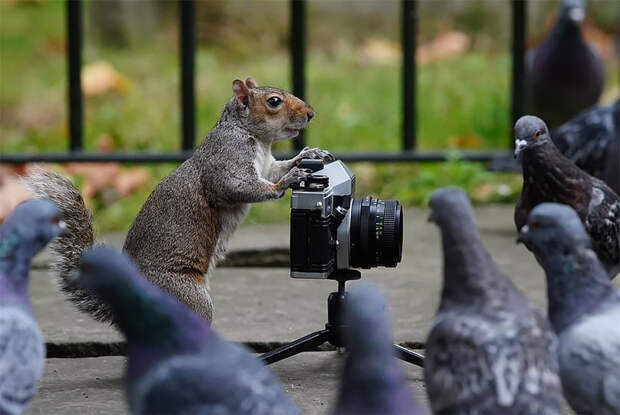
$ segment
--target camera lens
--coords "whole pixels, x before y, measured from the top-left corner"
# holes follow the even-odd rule
[[[380,266],[394,267],[401,261],[402,253],[403,226],[402,221],[402,208],[399,202],[395,200],[372,199],[369,195],[362,199],[353,201],[351,213],[350,238],[351,244],[350,263],[351,267],[368,268]]]

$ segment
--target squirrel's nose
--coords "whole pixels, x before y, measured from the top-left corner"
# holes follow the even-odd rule
[[[307,117],[308,121],[309,121],[313,118],[315,114],[313,110],[309,110],[307,113]]]

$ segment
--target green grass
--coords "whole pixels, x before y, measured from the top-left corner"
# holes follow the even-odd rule
[[[0,2],[0,152],[63,151],[67,148],[66,67],[64,44],[64,1],[52,0],[34,4]],[[164,152],[178,149],[180,132],[178,47],[175,26],[168,25],[146,42],[125,49],[100,46],[85,29],[84,64],[105,60],[129,81],[127,91],[85,98],[85,148],[93,151],[102,134],[111,136],[117,150],[157,151]],[[308,145],[322,147],[334,152],[371,150],[396,151],[401,147],[401,61],[381,64],[359,59],[355,45],[335,52],[315,45],[308,53],[307,80],[307,100],[318,112],[308,131]],[[419,149],[481,148],[504,148],[509,139],[509,85],[510,59],[506,52],[476,52],[421,65],[417,69],[417,132]],[[358,175],[358,192],[384,198],[396,198],[408,205],[424,204],[430,192],[438,186],[452,184],[464,187],[477,202],[514,201],[519,189],[518,176],[488,173],[481,164],[454,161],[444,164],[388,165],[357,164],[352,167]],[[223,48],[220,44],[200,44],[196,55],[197,143],[216,122],[224,103],[231,96],[231,80],[252,76],[260,83],[290,89],[289,58],[283,47],[263,47],[260,41]],[[151,183],[133,195],[113,202],[101,200],[92,201],[100,231],[125,230],[154,185],[176,166],[151,166]],[[248,219],[250,223],[281,221],[288,217],[288,199],[254,205]],[[290,150],[290,143],[280,143],[276,150]]]

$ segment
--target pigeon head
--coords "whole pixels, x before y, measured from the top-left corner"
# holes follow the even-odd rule
[[[431,214],[429,218],[429,222],[434,222],[441,227],[449,223],[457,223],[459,219],[468,219],[473,222],[473,213],[469,199],[466,194],[461,188],[449,186],[438,189],[431,194],[429,201],[429,205],[431,209]]]
[[[570,206],[554,203],[542,203],[534,208],[530,213],[527,224],[520,231],[519,240],[532,248],[536,253],[543,252],[551,253],[551,251],[564,252],[573,251],[580,247],[590,248],[591,242],[577,213]]]
[[[514,155],[517,160],[520,160],[523,151],[551,142],[549,131],[544,121],[539,118],[534,116],[527,115],[520,118],[515,124],[514,130],[515,138],[515,150]]]
[[[57,206],[47,199],[36,199],[23,202],[16,207],[6,220],[0,230],[0,259],[9,256],[14,256],[19,249],[19,257],[31,259],[53,239],[61,234],[65,228],[65,224],[60,218],[60,212]]]
[[[584,20],[585,16],[585,0],[563,0],[560,13],[560,19],[571,22],[576,25],[578,25]]]
[[[197,348],[209,330],[208,324],[186,306],[148,281],[139,271],[129,257],[108,247],[99,246],[89,250],[83,255],[79,269],[79,275],[75,276],[74,283],[85,290],[91,291],[109,305],[113,315],[113,319],[118,325],[127,339],[129,346],[137,344],[164,349],[168,346],[182,350],[184,346],[194,344]]]
[[[381,292],[378,287],[372,284],[360,284],[349,293],[347,297],[344,317],[347,325],[351,329],[347,333],[349,348],[352,352],[372,352],[387,346],[391,351],[392,346],[391,341],[391,329],[387,312],[387,304],[384,296]]]

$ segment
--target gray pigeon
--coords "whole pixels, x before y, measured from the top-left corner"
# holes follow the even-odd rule
[[[537,49],[528,75],[529,81],[529,93],[532,99],[533,111],[541,115],[549,122],[552,127],[557,127],[582,111],[595,105],[602,93],[605,79],[605,70],[604,63],[600,55],[584,41],[580,26],[585,16],[585,0],[562,0],[557,21],[552,31],[548,37]]]
[[[566,205],[543,203],[532,210],[528,222],[521,231],[520,239],[530,244],[546,273],[549,313],[551,323],[559,338],[558,353],[561,379],[565,397],[573,409],[578,413],[607,414],[620,414],[620,293],[614,289],[591,246],[590,240],[576,212]]]
[[[515,223],[518,231],[526,224],[529,213],[537,205],[544,202],[562,203],[571,206],[578,214],[591,238],[593,247],[611,279],[620,271],[620,197],[611,190],[604,182],[589,175],[580,169],[571,161],[561,154],[551,140],[546,124],[539,118],[532,116],[523,116],[515,124],[515,156],[523,165],[523,189],[515,208]]]
[[[20,414],[24,412],[29,402],[37,391],[42,373],[45,359],[45,347],[40,330],[33,316],[28,295],[28,280],[30,267],[33,257],[64,229],[64,224],[59,219],[59,210],[51,201],[43,200],[27,201],[17,206],[0,229],[0,414]]]
[[[385,298],[377,286],[370,284],[359,284],[347,295],[344,316],[346,331],[346,342],[348,353],[342,377],[338,402],[335,413],[356,415],[369,414],[419,414],[423,413],[412,396],[400,363],[394,355],[393,338]]]
[[[177,300],[153,285],[142,275],[126,255],[103,246],[94,248],[84,254],[76,283],[97,295],[110,306],[114,319],[126,338],[128,363],[126,377],[127,397],[130,410],[135,414],[211,414],[224,415],[299,414],[298,410],[286,394],[272,373],[264,366],[262,362],[243,346],[225,341],[216,334],[203,319]]]
[[[461,189],[448,187],[435,191],[430,198],[431,220],[437,223],[441,231],[444,260],[444,279],[440,304],[426,343],[425,366],[425,380],[432,411],[437,414],[506,414],[560,414],[563,400],[558,372],[557,353],[557,340],[548,322],[524,297],[498,268],[483,245],[468,198]]]

